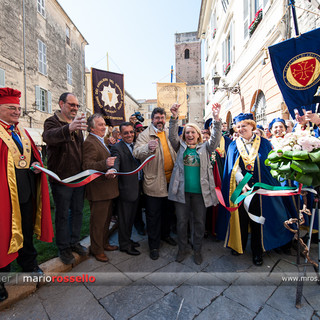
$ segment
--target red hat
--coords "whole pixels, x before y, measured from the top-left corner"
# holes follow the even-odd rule
[[[142,128],[143,127],[141,123],[139,123],[135,125],[135,128]]]
[[[21,92],[17,90],[7,87],[5,88],[0,88],[0,104],[20,104],[20,102]]]

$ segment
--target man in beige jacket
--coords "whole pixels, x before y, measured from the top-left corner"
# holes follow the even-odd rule
[[[171,245],[176,245],[176,243],[170,236],[170,214],[173,214],[173,207],[172,202],[168,200],[168,187],[176,155],[169,141],[168,133],[165,129],[166,113],[163,108],[155,108],[151,116],[152,122],[147,129],[140,133],[135,145],[133,153],[136,158],[142,161],[154,153],[156,157],[144,167],[144,176],[143,189],[146,196],[146,216],[148,239],[151,259],[155,260],[159,258],[159,248],[161,239]]]

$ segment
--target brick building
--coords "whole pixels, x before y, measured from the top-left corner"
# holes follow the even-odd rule
[[[201,72],[201,41],[197,37],[197,32],[189,32],[185,33],[175,33],[175,56],[176,78],[176,82],[186,82],[187,86],[187,99],[188,113],[186,121],[198,124],[200,128],[202,127],[204,122],[203,120],[205,104],[204,93],[204,84],[202,83]]]

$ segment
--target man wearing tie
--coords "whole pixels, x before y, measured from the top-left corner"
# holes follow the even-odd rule
[[[139,243],[135,242],[130,239],[133,225],[139,202],[140,194],[141,190],[139,181],[142,181],[142,171],[132,175],[119,175],[119,193],[120,193],[117,204],[118,214],[118,233],[120,250],[130,255],[138,255],[141,253],[135,248],[140,246]],[[116,157],[114,168],[120,172],[130,172],[135,170],[140,164],[138,160],[133,157],[133,151],[134,129],[132,122],[125,122],[120,125],[120,132],[122,139],[119,143],[113,146],[111,150],[112,155]]]
[[[38,169],[30,170],[35,164],[42,165],[39,153],[33,141],[27,132],[19,123],[19,118],[21,114],[20,100],[21,92],[11,88],[0,88],[0,192],[1,196],[0,207],[0,224],[1,228],[0,237],[0,272],[10,272],[10,263],[17,258],[18,263],[24,272],[31,272],[42,274],[42,270],[38,266],[36,258],[37,254],[33,244],[33,233],[36,233],[38,238],[43,241],[51,242],[53,237],[48,186],[45,174]],[[3,282],[0,282],[0,302],[6,299],[8,295]]]
[[[104,142],[104,137],[106,130],[106,126],[105,121],[101,114],[94,114],[87,119],[88,129],[89,134],[83,145],[83,170],[93,169],[99,171],[106,172],[106,176],[101,176],[90,183],[86,187],[86,196],[89,201],[91,214],[90,221],[90,253],[95,256],[96,260],[103,262],[107,262],[109,260],[104,251],[114,251],[119,247],[109,244],[109,227],[112,214],[112,199],[116,198],[119,194],[118,187],[118,180],[113,173],[113,167],[115,158],[111,156],[110,151]]]

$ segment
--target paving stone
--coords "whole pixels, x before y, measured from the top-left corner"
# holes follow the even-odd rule
[[[59,259],[61,258],[56,257],[40,265],[41,269],[46,273],[50,271],[51,272],[66,272],[71,270],[72,269],[72,265],[66,265]]]
[[[192,277],[195,273],[192,269],[182,264],[175,262],[171,262],[170,264],[145,277],[149,281],[151,282],[164,292],[167,293],[173,290],[187,280]]]
[[[206,320],[210,319],[219,320],[234,320],[232,319],[241,320],[250,320],[254,318],[256,314],[252,311],[243,306],[238,303],[227,298],[222,296],[220,296],[215,300],[203,311],[194,319],[199,320]]]
[[[178,250],[178,246],[172,246],[162,241],[160,246],[159,253],[159,254],[161,258],[167,260],[165,261],[171,262],[175,260]]]
[[[194,254],[193,250],[189,250],[186,259],[183,261],[181,263],[187,266],[193,270],[194,271],[199,272],[207,268],[210,264],[214,264],[216,260],[217,260],[222,257],[222,254],[218,255],[214,252],[215,251],[210,249],[206,250],[203,247],[202,251],[202,255],[203,261],[200,265],[195,264],[194,259]]]
[[[27,297],[32,293],[36,291],[36,283],[24,284],[19,284],[10,284],[5,286],[6,289],[8,293],[8,298],[2,302],[0,304],[0,310],[4,310],[3,309],[8,307]]]
[[[258,314],[255,319],[256,320],[291,320],[293,319],[289,316],[276,309],[272,308],[271,306],[265,305],[265,306]]]
[[[270,297],[275,290],[276,290],[277,286],[271,284],[262,278],[257,278],[257,274],[250,274],[242,274],[229,288],[224,291],[224,296],[245,306],[249,309],[255,312],[258,312],[260,308],[264,305],[265,301]],[[242,297],[246,297],[245,299]]]
[[[134,256],[129,259],[122,262],[116,265],[119,270],[124,273],[131,279],[135,281],[146,276],[147,275],[159,269],[168,264],[168,261],[160,257],[159,259],[155,260],[150,259],[149,255],[142,254],[138,256]]]
[[[101,268],[96,269],[94,273],[89,274],[95,276],[97,282],[93,283],[86,283],[85,285],[92,293],[98,300],[132,283],[132,281],[124,274],[120,272],[117,268],[112,265],[108,264],[108,265],[99,267]]]
[[[16,303],[11,309],[2,311],[0,313],[0,319],[13,320],[31,320],[35,319],[44,320],[49,320],[45,310],[39,298],[35,295],[32,295],[27,298]]]
[[[183,284],[179,287],[174,290],[177,295],[185,299],[185,303],[192,305],[198,308],[203,309],[209,305],[213,299],[220,295],[229,285],[229,284],[222,280],[210,274],[206,273],[198,273],[188,280]]]
[[[72,272],[87,272],[85,273],[91,272],[95,272],[95,270],[99,268],[103,265],[106,264],[110,264],[108,263],[103,263],[96,260],[93,256],[89,256],[89,259],[88,259],[84,261],[80,264],[76,266],[72,269]]]
[[[175,293],[170,293],[151,305],[151,306],[141,312],[132,318],[130,320],[148,320],[152,319],[161,320],[178,319],[185,320],[192,319],[198,314],[200,310],[191,305],[187,304],[183,298],[179,297]]]
[[[75,286],[58,286],[60,294],[52,295],[42,295],[42,298],[45,297],[42,301],[44,307],[47,313],[50,320],[56,320],[66,319],[70,320],[74,319],[77,320],[85,318],[87,320],[95,320],[112,319],[99,303],[93,296],[89,290],[83,285]],[[38,291],[45,289],[44,287]]]
[[[307,302],[303,296],[301,302],[302,306],[299,310],[295,307],[296,295],[296,285],[287,285],[281,284],[276,290],[269,300],[268,299],[266,303],[272,307],[280,311],[285,314],[290,316],[294,319],[310,319],[313,313],[313,310]]]
[[[108,312],[114,319],[127,319],[135,315],[153,303],[161,298],[164,294],[160,290],[144,279],[141,279],[115,292],[100,300],[100,303]]]
[[[252,264],[251,260],[249,260],[247,255],[246,254],[238,256],[234,256],[230,254],[231,255],[226,255],[216,260],[205,269],[206,272],[227,272],[231,273],[244,271],[248,269]]]
[[[320,310],[320,285],[315,282],[304,283],[303,290],[303,295],[308,302],[312,307],[312,308],[316,310]]]

